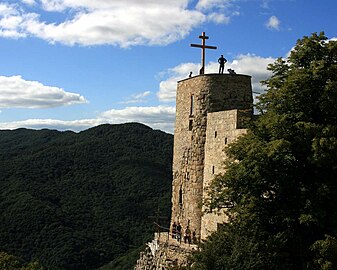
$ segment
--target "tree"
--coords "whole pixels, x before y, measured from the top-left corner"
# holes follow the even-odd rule
[[[91,270],[108,265],[117,266],[121,269],[130,269],[138,258],[134,252],[135,248],[140,247],[154,236],[152,221],[148,218],[159,206],[164,215],[170,214],[170,202],[172,167],[173,136],[138,123],[128,123],[117,125],[102,125],[78,133],[47,130],[30,130],[24,129],[0,131],[0,249],[14,255],[27,262],[37,259],[48,269]],[[35,262],[23,267],[31,269],[39,267]]]
[[[7,270],[16,270],[20,268],[22,263],[22,261],[18,258],[12,255],[8,254],[4,252],[0,252],[0,269]]]
[[[287,59],[280,58],[267,68],[272,71],[272,77],[265,81],[267,92],[261,96],[257,107],[260,112],[259,118],[252,123],[247,133],[227,148],[226,173],[215,178],[210,188],[210,198],[206,205],[211,209],[226,208],[230,222],[201,245],[202,251],[194,255],[195,263],[193,269],[337,269],[336,257],[330,254],[336,254],[337,218],[337,59],[337,41],[328,41],[324,33],[315,33],[308,37],[304,37],[299,40]]]
[[[28,264],[24,265],[23,260],[17,257],[4,252],[0,252],[0,269],[3,270],[47,270],[45,267],[40,264],[40,262],[36,261],[29,262]]]

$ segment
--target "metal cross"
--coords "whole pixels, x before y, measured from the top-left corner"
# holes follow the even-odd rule
[[[206,33],[204,32],[202,32],[202,35],[198,37],[201,39],[202,39],[202,45],[196,44],[190,44],[191,48],[192,47],[202,48],[202,52],[201,61],[202,66],[200,70],[200,74],[204,74],[205,72],[205,49],[217,49],[217,47],[215,46],[209,46],[205,44],[205,40],[210,38],[204,34]]]

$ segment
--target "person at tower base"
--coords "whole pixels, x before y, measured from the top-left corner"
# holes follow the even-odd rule
[[[188,244],[191,244],[191,229],[190,231],[189,226],[187,226],[184,234],[184,243],[187,243],[188,241]]]
[[[180,223],[179,222],[176,228],[176,238],[178,242],[181,242],[181,235],[182,227]]]
[[[223,74],[224,70],[225,63],[227,62],[227,59],[224,58],[222,54],[221,56],[218,60],[219,66],[220,64],[219,69],[219,74]]]
[[[176,238],[177,229],[177,225],[175,221],[172,226],[172,238],[176,239],[174,238]]]

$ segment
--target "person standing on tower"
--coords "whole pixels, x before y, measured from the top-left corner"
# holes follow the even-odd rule
[[[223,74],[224,70],[225,63],[227,62],[227,59],[224,58],[222,54],[221,56],[218,60],[219,65],[220,63],[219,70],[219,74]]]

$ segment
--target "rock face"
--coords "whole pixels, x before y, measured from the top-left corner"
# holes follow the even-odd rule
[[[197,243],[200,239],[204,239],[226,221],[224,213],[215,213],[203,214],[202,207],[202,201],[207,195],[205,191],[215,175],[224,172],[223,163],[226,158],[224,148],[238,137],[246,132],[245,123],[251,120],[253,111],[253,104],[251,81],[251,77],[246,75],[232,74],[205,74],[186,79],[178,82],[176,104],[176,120],[174,138],[172,200],[171,229],[174,222],[182,225],[182,235],[188,225]],[[189,256],[198,246],[179,243],[168,235],[166,240],[157,236],[153,242],[149,243],[146,251],[142,253],[135,270],[157,270],[168,269],[176,265],[182,266],[187,265]]]
[[[196,250],[197,246],[180,243],[174,239],[169,239],[169,236],[159,238],[157,232],[153,241],[147,244],[145,251],[140,253],[140,258],[138,259],[136,267],[133,269],[138,270],[159,270],[170,269],[175,266],[184,266],[189,264],[189,257],[194,250]]]

